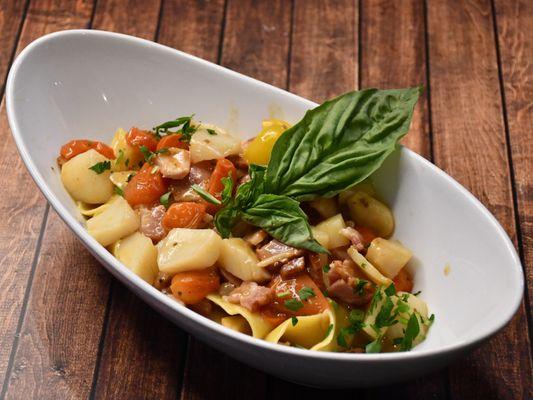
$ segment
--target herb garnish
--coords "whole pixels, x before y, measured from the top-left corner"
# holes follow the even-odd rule
[[[171,191],[168,191],[160,197],[160,204],[161,204],[167,209],[169,208],[170,202],[170,197],[172,193]]]
[[[387,296],[391,296],[396,294],[396,291],[394,283],[392,283],[385,289],[385,293]]]
[[[196,193],[206,201],[212,204],[219,205],[223,204],[222,203],[221,201],[205,190],[200,186],[194,183],[191,187]]]
[[[284,298],[290,296],[291,293],[289,291],[285,291],[287,292],[278,293],[275,295],[279,298]]]
[[[285,307],[290,310],[295,312],[302,308],[304,305],[301,301],[293,298],[293,299],[286,300],[284,303]]]
[[[236,223],[241,220],[264,229],[274,238],[288,245],[322,253],[328,253],[313,237],[306,214],[301,210],[299,202],[320,197],[331,197],[357,184],[372,174],[396,148],[398,142],[408,131],[414,108],[422,88],[410,88],[393,90],[382,90],[372,89],[350,92],[328,101],[306,113],[302,120],[284,132],[275,143],[267,167],[250,166],[251,180],[238,188],[235,198],[215,215],[215,226],[223,237],[228,237]]]
[[[102,161],[104,162],[99,162],[88,168],[92,170],[97,174],[101,174],[106,170],[110,170],[111,166],[111,162],[109,161]]]
[[[124,193],[123,189],[117,186],[114,186],[114,193],[123,197],[124,197]]]
[[[326,331],[325,338],[327,338],[330,334],[333,329],[333,324],[330,324],[327,329]]]
[[[328,273],[331,269],[331,267],[327,264],[325,264],[322,268],[322,269],[324,273]]]
[[[409,319],[405,332],[405,334],[400,344],[400,351],[406,351],[411,349],[413,344],[413,340],[419,335],[420,329],[418,319],[415,312],[414,312]]]
[[[378,337],[373,341],[367,344],[365,348],[366,353],[379,353],[381,350],[381,337]]]
[[[297,317],[293,316],[292,315],[291,320],[292,326],[297,326],[295,325],[299,322],[298,321]]]
[[[303,287],[303,288],[299,290],[298,294],[301,300],[305,300],[304,301],[312,297],[315,297],[316,295],[313,290],[312,288],[307,287]]]
[[[209,134],[212,135],[217,135],[217,132],[215,130],[211,129],[207,128],[209,129],[206,129]]]
[[[356,286],[353,288],[353,292],[359,296],[362,297],[365,293],[365,286],[369,282],[363,279],[358,279]]]
[[[190,116],[180,117],[174,120],[168,121],[157,126],[152,129],[159,138],[163,134],[168,134],[170,128],[177,128],[181,127],[181,130],[175,131],[170,131],[170,133],[175,133],[179,132],[182,133],[182,141],[189,141],[192,134],[197,129],[191,126],[191,121],[194,114]]]

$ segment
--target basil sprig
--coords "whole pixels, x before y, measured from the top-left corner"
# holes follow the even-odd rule
[[[275,144],[267,168],[255,165],[250,166],[250,181],[240,186],[234,198],[223,201],[224,206],[215,216],[215,224],[222,237],[228,237],[234,225],[240,219],[262,228],[275,238],[289,245],[317,252],[328,252],[313,237],[306,215],[299,206],[299,202],[320,197],[331,197],[355,185],[365,179],[380,167],[383,162],[395,149],[398,142],[408,131],[415,105],[421,92],[421,87],[403,89],[385,90],[370,89],[350,92],[328,101],[306,113],[302,120],[282,134]]]

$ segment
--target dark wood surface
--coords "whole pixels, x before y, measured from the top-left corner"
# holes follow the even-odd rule
[[[0,175],[5,177],[0,206],[0,389],[1,399],[178,399],[293,399],[317,395],[350,398],[491,399],[532,399],[531,310],[533,303],[533,192],[531,181],[533,148],[533,2],[525,0],[460,1],[384,0],[164,0],[158,1],[124,0],[18,1],[0,0],[0,120],[1,150]],[[516,245],[524,264],[527,286],[523,304],[509,325],[469,356],[436,373],[414,381],[387,387],[339,391],[335,394],[291,384],[245,366],[198,341],[165,320],[118,283],[88,253],[45,202],[25,170],[17,154],[7,122],[3,95],[7,73],[14,56],[33,40],[46,33],[75,27],[115,31],[158,41],[317,101],[360,87],[393,87],[424,84],[427,90],[417,109],[406,145],[438,165],[473,192],[493,212]]]

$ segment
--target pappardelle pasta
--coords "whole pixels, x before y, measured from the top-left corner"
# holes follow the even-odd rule
[[[279,119],[264,119],[260,133],[251,140],[242,141],[219,127],[194,120],[189,116],[168,121],[148,131],[134,127],[127,131],[118,128],[109,144],[88,140],[74,140],[61,147],[59,159],[62,183],[85,217],[88,232],[121,262],[138,276],[178,302],[226,327],[270,342],[313,350],[366,353],[406,351],[424,340],[434,319],[425,303],[413,290],[413,277],[407,268],[413,253],[398,240],[392,239],[395,223],[393,214],[371,184],[371,175],[395,149],[399,140],[407,133],[420,88],[392,90],[371,89],[347,93],[308,111],[302,120],[292,126]]]

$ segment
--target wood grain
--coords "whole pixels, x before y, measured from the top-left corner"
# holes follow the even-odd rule
[[[526,275],[529,298],[530,326],[533,307],[533,185],[531,181],[533,146],[533,43],[530,36],[533,31],[533,4],[529,1],[516,1],[512,2],[496,0],[495,4],[496,18],[499,46],[501,71],[503,79],[507,121],[511,147],[515,189],[518,209],[522,256]]]
[[[3,385],[3,390],[7,389],[8,371],[10,367],[8,360],[14,356],[13,347],[18,341],[17,337],[28,286],[40,245],[38,240],[43,221],[46,203],[29,177],[18,154],[10,132],[7,120],[4,99],[0,108],[0,127],[2,160],[0,164],[0,172],[4,178],[3,183],[3,195],[0,201],[0,208],[4,217],[0,219],[0,258],[3,271],[0,277],[0,356],[0,375]],[[61,2],[63,3],[36,0],[29,7],[17,47],[18,54],[28,43],[44,34],[61,29],[76,28],[85,28],[89,22],[92,6],[81,1]],[[16,23],[16,15],[4,14],[4,18],[13,18]],[[1,50],[7,53],[11,50],[6,42],[6,48]],[[4,10],[12,10],[13,6],[7,5]]]
[[[98,378],[95,391],[95,399],[176,399],[179,393],[187,340],[186,335],[170,322],[156,312],[118,282],[113,282],[112,299],[104,345],[100,362]]]
[[[93,24],[93,29],[103,30],[117,32],[139,37],[150,40],[154,40],[158,24],[159,11],[161,6],[160,1],[128,0],[115,1],[110,0],[104,1],[97,1]]]
[[[173,1],[164,1],[161,16],[161,20],[159,30],[158,42],[212,62],[217,62],[219,57],[219,48],[222,31],[225,0],[175,0]]]
[[[20,334],[20,338],[7,388],[5,399],[34,399],[87,398],[91,389],[91,385],[108,295],[109,275],[88,252],[52,210],[47,222],[41,253],[33,281],[27,310]]]
[[[510,181],[497,61],[492,20],[491,6],[488,1],[469,1],[452,4],[448,2],[428,2],[428,25],[432,115],[435,159],[436,163],[471,190],[495,215],[511,237],[515,238],[515,223]],[[452,398],[480,398],[517,399],[522,397],[531,372],[530,346],[524,309],[523,305],[513,320],[505,329],[469,357],[454,364],[450,369],[450,381]]]
[[[314,101],[320,102],[358,87],[357,59],[358,55],[358,9],[354,0],[346,0],[331,2],[324,0],[296,0],[294,7],[293,30],[290,63],[290,78],[289,87],[290,91]]]
[[[367,0],[361,2],[361,87],[394,88],[424,85],[426,89],[416,106],[409,134],[403,139],[403,144],[427,158],[431,158],[430,149],[429,118],[427,95],[429,91],[426,79],[426,53],[424,11],[423,0],[403,0],[391,2],[384,0]]]
[[[23,20],[24,12],[26,6],[26,2],[20,1],[16,1],[0,0],[0,96],[2,96],[4,91],[4,84],[13,53],[16,47],[19,32],[21,28]]]
[[[276,86],[284,88],[287,84],[287,63],[289,55],[289,41],[291,21],[291,2],[284,0],[267,1],[255,0],[228,0],[226,20],[221,58],[221,64],[228,68]]]

